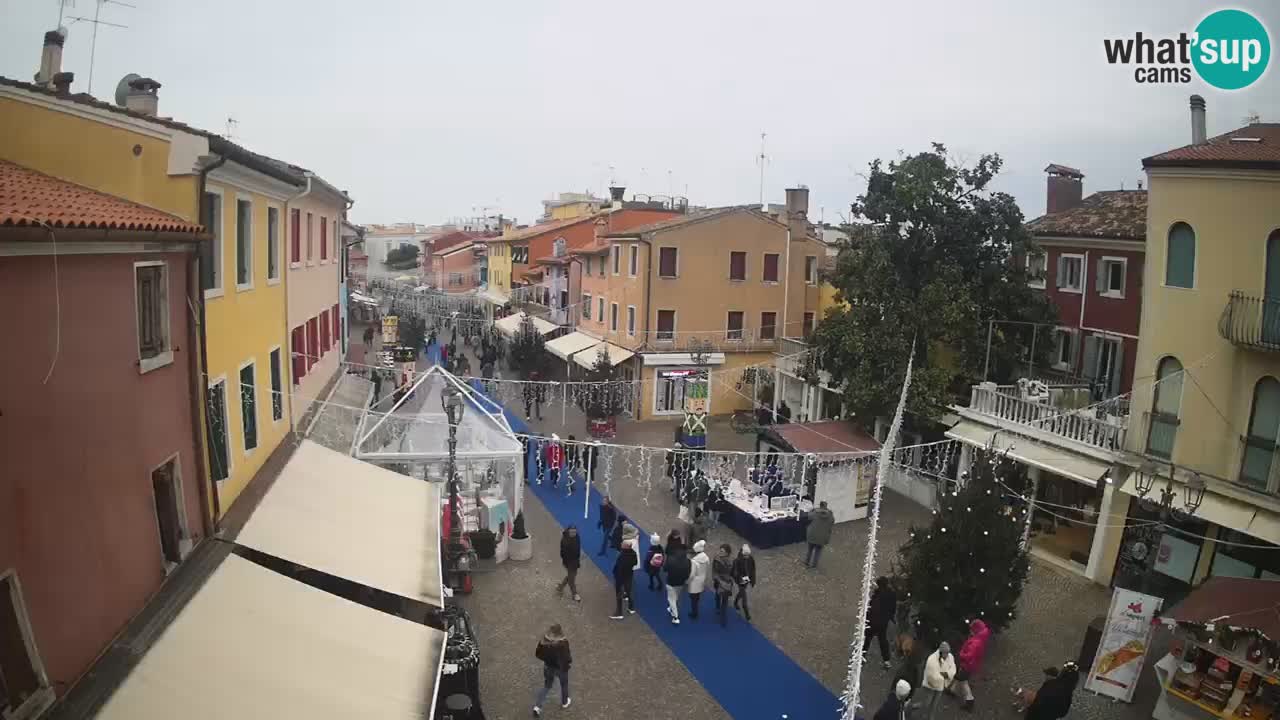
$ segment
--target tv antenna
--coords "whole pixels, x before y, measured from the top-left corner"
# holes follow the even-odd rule
[[[764,210],[764,188],[765,168],[768,158],[765,152],[765,147],[766,133],[761,133],[760,138],[760,152],[756,159],[759,166],[759,200],[762,210]]]
[[[227,116],[225,123],[226,128],[225,133],[225,138],[229,141],[233,140],[233,135],[236,127],[238,126],[239,122],[234,116]]]
[[[88,93],[92,95],[94,68],[96,53],[96,43],[99,27],[104,25],[117,28],[125,29],[129,26],[101,20],[102,7],[107,3],[129,8],[136,10],[136,6],[119,0],[95,0],[95,10],[92,18],[81,16],[73,16],[68,18],[72,23],[79,22],[88,22],[94,25],[92,36],[88,81]],[[63,0],[63,7],[67,3]]]
[[[1257,124],[1261,122],[1261,115],[1256,111],[1250,110],[1244,119],[1244,123],[1247,125]]]

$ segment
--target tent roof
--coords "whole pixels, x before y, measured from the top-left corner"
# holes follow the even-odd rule
[[[616,366],[632,357],[635,353],[629,350],[607,342],[601,342],[593,347],[581,351],[573,355],[574,362],[588,370],[594,367],[601,347],[607,351],[610,364]]]
[[[372,717],[394,720],[423,720],[431,717],[446,637],[441,631],[353,603],[274,572],[233,554],[228,555],[170,624],[98,713],[100,720],[213,720],[221,718],[304,718],[318,720]]]
[[[510,336],[514,336],[518,331],[525,313],[516,313],[497,320],[495,324],[503,333]],[[539,317],[534,316],[530,316],[536,329],[543,335],[547,335],[559,329],[559,326]]]
[[[767,428],[766,435],[772,435],[783,441],[797,453],[841,453],[878,452],[881,447],[880,443],[860,429],[852,422],[839,420],[804,423],[787,423],[771,425]]]
[[[576,353],[599,344],[601,340],[579,332],[572,332],[562,336],[546,342],[545,349],[561,359],[566,360]]]
[[[1168,612],[1162,613],[1164,619],[1196,624],[1210,624],[1255,630],[1273,640],[1280,640],[1280,581],[1216,576],[1207,580]]]
[[[442,606],[440,555],[440,499],[438,486],[378,467],[324,447],[310,440],[303,440],[235,539],[239,544],[297,564],[438,607]]]

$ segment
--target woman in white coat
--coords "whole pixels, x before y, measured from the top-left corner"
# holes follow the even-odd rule
[[[691,602],[691,618],[696,621],[698,617],[700,597],[706,586],[710,575],[710,558],[704,553],[706,542],[701,540],[693,545],[694,555],[691,562],[692,569],[688,585],[688,590]]]
[[[956,676],[956,665],[955,658],[951,653],[949,644],[944,641],[939,645],[938,650],[931,654],[926,661],[921,686],[921,702],[924,708],[923,720],[930,720],[934,715],[943,693],[952,683]]]

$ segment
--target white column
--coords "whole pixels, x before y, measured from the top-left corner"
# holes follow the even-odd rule
[[[962,486],[968,483],[964,476],[971,471],[973,447],[967,443],[960,442],[960,456],[957,467],[957,475],[956,480],[958,485]]]
[[[1028,548],[1033,516],[1034,516],[1034,502],[1037,496],[1040,479],[1040,472],[1039,468],[1028,466],[1028,475],[1031,480],[1031,487],[1028,494],[1027,515],[1024,526],[1021,545],[1024,550]]]

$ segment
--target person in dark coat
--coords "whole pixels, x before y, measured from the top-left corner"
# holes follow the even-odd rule
[[[894,676],[895,683],[901,681],[907,682],[909,686],[908,700],[916,694],[916,688],[923,675],[923,657],[916,650],[912,636],[906,635],[900,640],[900,650],[902,654],[903,660]]]
[[[576,576],[581,564],[581,540],[576,527],[571,525],[563,531],[560,547],[560,557],[567,574],[557,586],[557,593],[562,594],[567,584],[571,591],[574,600],[580,602],[581,598],[576,587]]]
[[[569,692],[568,675],[572,661],[571,653],[568,641],[559,624],[552,624],[535,649],[535,657],[543,663],[543,674],[544,684],[537,696],[533,710],[535,716],[540,718],[542,707],[555,680],[559,679],[562,700],[561,707],[566,709],[572,704]]]
[[[732,573],[733,562],[731,545],[721,544],[717,556],[713,559],[711,571],[713,588],[715,595],[715,606],[720,623],[722,627],[727,627],[727,618],[730,599],[737,584]]]
[[[708,529],[716,529],[719,525],[719,518],[728,503],[722,485],[718,483],[709,489],[709,490],[704,506],[708,521]]]
[[[613,568],[613,575],[616,599],[615,612],[611,619],[619,620],[623,619],[623,599],[626,598],[629,614],[635,614],[633,587],[634,569],[638,562],[638,556],[633,546],[637,541],[629,539],[623,542]]]
[[[692,563],[682,545],[673,550],[669,543],[664,566],[666,577],[666,589],[668,605],[668,611],[673,624],[679,625],[679,598],[690,578],[692,571]]]
[[[617,520],[610,535],[609,543],[611,548],[615,550],[621,550],[623,538],[624,527],[627,523],[628,519],[624,514],[618,513]]]
[[[749,622],[751,621],[747,588],[755,586],[757,581],[756,568],[756,563],[748,544],[743,544],[736,558],[734,559],[731,572],[737,584],[737,593],[733,602],[734,608],[742,611],[745,619]]]
[[[908,699],[911,693],[912,687],[906,680],[899,680],[895,682],[893,691],[873,717],[873,720],[905,720],[908,707]]]
[[[1026,714],[1026,720],[1060,720],[1067,715],[1071,707],[1074,691],[1079,679],[1079,667],[1073,662],[1067,662],[1057,676],[1048,678],[1037,692],[1035,700],[1029,705]]]
[[[603,499],[600,506],[600,518],[598,522],[597,527],[602,530],[602,543],[598,555],[603,556],[606,554],[615,525],[620,526],[617,521],[618,515],[616,508],[612,503],[610,497],[606,495]]]
[[[683,552],[687,546],[683,539],[679,529],[673,529],[667,536],[665,547],[668,555],[678,552]]]
[[[700,541],[705,541],[707,537],[708,532],[705,515],[700,507],[694,507],[693,511],[694,517],[690,525],[688,532],[688,541],[691,546]]]
[[[881,576],[876,580],[876,587],[871,596],[864,641],[863,655],[865,663],[868,656],[872,639],[878,638],[883,668],[888,670],[891,666],[891,654],[888,636],[888,626],[895,617],[897,610],[897,597],[887,577]]]
[[[807,529],[806,537],[808,548],[805,565],[812,569],[816,569],[822,550],[830,541],[835,521],[833,512],[829,509],[826,501],[821,501],[818,508],[809,513],[809,525]]]
[[[600,443],[598,441],[588,444],[584,449],[584,456],[583,460],[587,471],[587,484],[594,483],[600,460],[599,456],[600,448]]]
[[[661,570],[665,561],[664,547],[661,543],[661,538],[656,532],[650,535],[650,547],[647,553],[644,565],[648,580],[648,590],[653,591],[662,590]]]

